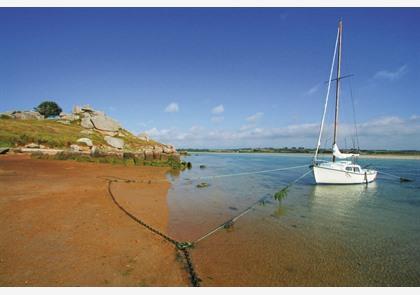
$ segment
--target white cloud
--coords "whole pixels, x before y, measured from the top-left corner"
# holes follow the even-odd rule
[[[224,117],[222,116],[213,116],[212,118],[211,116],[211,121],[214,123],[221,123],[224,119]]]
[[[403,65],[395,71],[386,70],[382,70],[375,73],[374,78],[377,79],[386,79],[392,81],[396,80],[402,77],[407,71],[407,65]]]
[[[246,121],[253,123],[257,122],[259,119],[263,117],[264,113],[260,112],[258,112],[246,118]]]
[[[177,112],[179,111],[179,107],[178,103],[174,102],[171,103],[166,107],[164,111],[167,112],[172,113]]]
[[[255,127],[255,124],[248,124],[241,126],[239,130],[242,131],[250,130],[251,129]]]
[[[180,147],[231,147],[298,146],[315,147],[319,129],[319,123],[309,123],[307,124],[299,124],[273,128],[258,128],[251,124],[243,126],[237,130],[210,129],[194,126],[184,131],[175,128],[167,129],[161,129],[153,128],[147,131],[151,138],[155,139],[164,143],[170,143]],[[393,116],[377,118],[357,125],[361,148],[384,149],[420,149],[420,116],[414,115],[409,118],[402,118]],[[340,146],[345,147],[345,139],[349,145],[354,134],[353,124],[340,124],[338,133]],[[327,148],[331,143],[331,139],[325,140],[331,137],[332,129],[332,125],[327,125],[324,132],[322,142]]]
[[[214,123],[222,123],[225,119],[225,117],[221,116],[213,116],[215,117],[211,117],[211,121]]]
[[[318,84],[314,86],[304,93],[304,95],[309,96],[317,92],[319,89],[321,85],[322,84]]]
[[[191,132],[200,132],[204,130],[205,129],[201,126],[194,125],[196,126],[192,126],[189,130]]]
[[[221,105],[219,105],[213,108],[211,111],[212,114],[220,114],[224,112],[224,107],[221,103]]]
[[[416,121],[414,120],[420,120],[420,116],[418,115],[412,115],[410,118],[410,120]]]

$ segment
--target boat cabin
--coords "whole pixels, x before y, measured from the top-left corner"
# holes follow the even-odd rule
[[[353,165],[349,165],[345,167],[345,169],[348,173],[349,172],[361,173],[361,169],[359,165],[351,164]]]

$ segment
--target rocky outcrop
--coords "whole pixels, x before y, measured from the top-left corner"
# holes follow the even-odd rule
[[[80,116],[76,114],[71,114],[73,113],[68,114],[63,112],[61,112],[59,116],[60,120],[71,121],[69,122],[73,121],[81,119],[80,118]]]
[[[93,124],[95,129],[103,130],[104,131],[117,132],[121,127],[121,125],[117,122],[111,118],[104,115],[97,115],[92,116],[90,119]]]
[[[167,154],[171,154],[176,153],[176,149],[171,145],[164,145],[163,148],[163,152]]]
[[[108,144],[113,147],[119,149],[123,149],[124,147],[124,140],[120,138],[109,136],[105,136],[104,138],[107,143]]]
[[[21,148],[15,149],[19,152],[26,153],[37,153],[49,155],[55,155],[64,151],[63,149],[59,149],[43,148],[28,148],[24,147],[26,148]]]
[[[80,135],[74,141],[67,144],[64,152],[87,154],[94,156],[101,156],[114,155],[121,157],[128,153],[140,160],[155,161],[167,161],[172,158],[180,162],[180,156],[172,145],[165,145],[157,143],[151,140],[145,131],[136,137],[122,128],[121,124],[112,118],[108,117],[104,112],[96,110],[88,105],[84,106],[74,106],[71,113],[61,112],[59,116],[53,120],[58,123],[74,126],[81,125]],[[2,118],[7,118],[23,120],[44,119],[42,115],[34,111],[14,111],[2,113]],[[11,149],[23,152],[53,154],[64,151],[63,150],[50,148],[34,143]]]
[[[43,145],[41,145],[34,143],[28,143],[30,144],[26,144],[25,147],[26,148],[35,149],[40,148],[42,149],[47,148]]]
[[[84,143],[86,146],[91,147],[93,146],[93,143],[91,139],[87,138],[79,138],[77,141],[77,143]]]
[[[7,147],[6,147],[4,148],[0,148],[0,154],[5,154],[11,149]]]
[[[81,149],[78,145],[74,144],[71,144],[70,147],[70,151],[73,152],[80,152],[81,150]]]
[[[2,116],[8,117],[12,119],[23,120],[42,120],[45,118],[39,112],[33,111],[8,111],[10,112],[5,112],[0,114]]]
[[[94,129],[109,136],[113,136],[118,134],[118,132],[122,127],[117,121],[105,115],[105,113],[101,111],[95,110],[88,105],[82,106],[84,107],[76,106],[73,107],[73,112],[70,116],[66,116],[66,118],[77,120],[81,119],[80,123],[83,128],[88,129]]]
[[[81,126],[86,129],[93,129],[94,127],[93,123],[91,122],[90,118],[86,117],[81,119]]]

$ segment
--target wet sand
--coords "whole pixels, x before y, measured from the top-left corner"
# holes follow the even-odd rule
[[[106,181],[103,177],[111,176],[124,178],[152,180],[151,184],[133,184],[115,183],[114,189],[119,202],[136,215],[160,229],[165,229],[168,221],[168,212],[166,196],[170,185],[165,179],[166,168],[152,167],[129,167],[105,164],[81,163],[70,161],[36,160],[30,159],[28,155],[0,155],[0,286],[189,286],[189,281],[183,263],[176,259],[176,251],[172,245],[136,223],[115,206],[108,194]]]
[[[359,267],[359,261],[355,260],[350,249],[340,241],[330,240],[324,240],[318,236],[300,230],[299,219],[285,217],[281,218],[274,216],[269,207],[258,205],[253,211],[236,222],[231,229],[222,229],[209,237],[197,243],[191,252],[196,269],[202,280],[201,286],[333,286],[365,286],[371,284]],[[177,239],[193,240],[203,235],[243,210],[242,205],[238,211],[220,210],[220,214],[210,214],[207,209],[196,206],[194,214],[183,212],[183,222],[177,217],[170,226],[169,232]]]

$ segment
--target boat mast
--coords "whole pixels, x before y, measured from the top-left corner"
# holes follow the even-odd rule
[[[338,51],[338,56],[337,69],[336,90],[336,96],[335,115],[334,128],[334,132],[333,147],[335,143],[336,145],[337,139],[337,135],[338,115],[339,105],[340,85],[341,61],[342,41],[342,21],[340,18],[339,23],[339,30]],[[335,162],[335,157],[333,154],[333,162]]]

